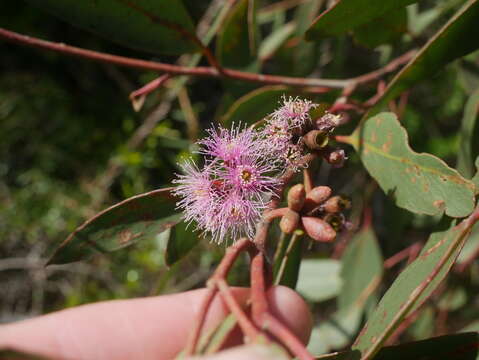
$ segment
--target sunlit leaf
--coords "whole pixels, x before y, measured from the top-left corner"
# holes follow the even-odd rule
[[[359,232],[351,241],[342,258],[341,277],[343,280],[343,286],[338,298],[338,304],[340,309],[345,309],[355,305],[362,306],[367,299],[380,283],[382,277],[383,267],[383,259],[374,233],[370,227]]]
[[[444,212],[448,215],[454,217],[465,217],[473,210],[475,186],[470,180],[465,179],[455,170],[449,167],[440,159],[430,154],[422,153],[416,153],[409,147],[407,133],[397,120],[396,116],[391,113],[382,113],[361,123],[349,140],[358,152],[365,167],[386,193],[392,196],[398,206],[413,212],[432,215]]]
[[[129,198],[104,210],[88,220],[74,231],[55,251],[48,264],[61,264],[80,260],[96,253],[109,253],[121,249],[145,239],[153,239],[156,235],[180,222],[181,215],[175,212],[175,202],[170,192],[171,188],[167,188],[153,191]]]
[[[361,351],[363,359],[370,359],[380,348],[385,341],[404,319],[421,305],[437,287],[449,272],[465,242],[472,226],[479,216],[477,210],[472,216],[446,231],[432,234],[418,258],[405,269],[397,278],[381,300],[376,309],[354,343],[353,348]]]
[[[418,0],[384,0],[380,1],[356,0],[342,0],[337,2],[329,9],[321,14],[310,27],[306,33],[307,40],[319,40],[325,37],[340,35],[361,25],[379,18],[386,13],[406,6]]]
[[[341,289],[342,283],[340,275],[341,265],[339,261],[331,259],[304,259],[301,264],[296,290],[309,300],[314,301],[321,301],[329,299],[337,295]]]
[[[152,1],[148,0],[84,0],[80,1],[70,0],[27,0],[32,4],[61,18],[74,25],[131,48],[158,54],[165,54],[178,55],[188,52],[198,51],[199,47],[192,36],[195,32],[194,25],[183,4],[180,0],[173,1],[163,0]]]

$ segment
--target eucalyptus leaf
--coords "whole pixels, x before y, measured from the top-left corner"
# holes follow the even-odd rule
[[[384,0],[380,1],[358,0],[340,0],[334,4],[331,8],[319,15],[315,20],[306,33],[306,38],[309,40],[317,41],[325,37],[341,35],[347,32],[371,21],[378,19],[386,13],[402,8],[417,1],[418,0]]]
[[[338,298],[338,305],[340,309],[345,309],[355,305],[362,308],[368,298],[377,288],[382,278],[383,268],[383,260],[379,246],[373,230],[369,227],[361,231],[352,239],[345,252],[341,260],[342,264],[341,269],[341,277],[343,281],[343,286]]]
[[[339,292],[342,285],[342,281],[340,276],[341,264],[339,261],[331,259],[304,259],[301,264],[296,290],[308,300],[317,302],[326,300],[335,297]]]
[[[409,265],[397,278],[385,294],[354,343],[352,348],[360,351],[363,359],[369,359],[373,357],[396,328],[401,324],[404,319],[414,311],[427,299],[449,272],[464,244],[474,223],[478,220],[478,209],[472,216],[446,231],[435,233],[431,235],[423,251],[414,262]]]
[[[181,214],[175,213],[175,201],[170,192],[172,188],[165,188],[134,196],[104,210],[88,220],[76,229],[55,251],[47,264],[59,264],[78,261],[97,253],[105,254],[119,250],[145,239],[152,239],[158,234],[175,225],[181,220]]]
[[[442,160],[430,154],[424,153],[415,153],[409,146],[406,130],[402,127],[393,113],[381,113],[361,123],[349,140],[357,151],[366,169],[386,193],[392,196],[398,206],[415,213],[431,215],[440,214],[444,211],[448,215],[452,217],[464,217],[472,212],[474,205],[474,195],[476,188],[470,180],[465,179],[455,170],[451,168]]]
[[[130,48],[141,50],[151,53],[159,54],[180,55],[186,52],[193,52],[201,50],[195,38],[195,30],[193,22],[181,0],[170,1],[166,0],[137,0],[133,1],[119,0],[83,0],[79,1],[71,0],[26,0],[32,4],[63,19],[71,24],[95,33],[109,40],[114,41]]]

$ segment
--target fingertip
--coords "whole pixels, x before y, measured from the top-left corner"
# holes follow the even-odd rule
[[[290,288],[283,286],[277,286],[271,288],[268,292],[268,297],[272,313],[278,317],[280,321],[281,321],[293,331],[304,344],[308,343],[313,324],[313,320],[311,312],[308,306],[302,297],[296,292]]]

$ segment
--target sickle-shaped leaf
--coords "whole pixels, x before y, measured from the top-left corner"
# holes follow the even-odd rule
[[[422,48],[408,64],[393,79],[376,105],[368,112],[364,118],[367,118],[374,115],[383,109],[390,101],[415,84],[431,76],[454,59],[461,57],[479,48],[479,0],[469,0]]]
[[[310,27],[306,33],[306,39],[316,41],[329,36],[334,36],[342,34],[359,26],[379,18],[386,13],[406,6],[418,0],[383,0],[379,1],[359,0],[340,0],[329,9],[318,16]]]
[[[361,123],[358,129],[348,139],[358,152],[364,165],[371,176],[375,178],[383,190],[394,198],[396,205],[413,212],[434,215],[443,212],[452,217],[465,217],[473,210],[475,186],[470,180],[465,179],[455,170],[449,167],[440,159],[430,154],[422,153],[415,153],[409,146],[406,132],[393,113],[381,113]]]
[[[479,207],[470,217],[446,231],[432,234],[418,258],[401,273],[383,297],[374,312],[356,340],[352,348],[361,351],[362,360],[371,359],[394,330],[400,325],[404,318],[414,311],[427,299],[449,272],[464,244],[470,232],[472,227],[479,218]]]
[[[453,334],[392,346],[388,346],[381,349],[373,359],[377,360],[449,360],[455,359],[460,360],[475,360],[478,353],[479,335],[476,331],[467,333]],[[359,360],[361,355],[358,350],[349,351],[316,357],[317,360]]]
[[[96,253],[108,253],[118,250],[145,239],[150,239],[167,229],[177,224],[181,218],[180,214],[175,213],[175,201],[170,192],[172,188],[167,188],[153,191],[129,198],[104,210],[88,220],[74,231],[55,251],[48,264],[59,264],[77,261]]]
[[[194,36],[195,31],[193,23],[183,4],[180,0],[171,1],[167,0],[79,0],[27,0],[31,3],[61,18],[74,25],[131,48],[145,51],[150,53],[161,54],[180,55],[186,52],[198,52],[199,48]]]

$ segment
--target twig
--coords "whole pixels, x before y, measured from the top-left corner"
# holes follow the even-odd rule
[[[421,243],[417,242],[400,251],[395,254],[386,260],[385,260],[383,265],[385,269],[389,269],[391,268],[403,260],[407,258],[410,258],[411,254],[414,252],[416,248],[421,247]]]
[[[271,313],[266,312],[263,316],[263,327],[267,329],[270,333],[280,340],[290,351],[293,354],[298,358],[302,360],[313,360],[314,358],[308,351],[298,338],[284,325],[280,321],[270,314]]]
[[[312,189],[314,186],[314,182],[312,176],[311,171],[309,168],[305,168],[304,170],[303,168],[303,180],[306,193],[309,193]]]
[[[156,89],[163,85],[166,81],[170,79],[171,76],[167,73],[162,75],[159,77],[148,83],[139,89],[134,91],[130,93],[129,98],[133,102],[135,110],[138,111],[141,107],[144,101],[144,97]],[[135,102],[139,103],[139,106],[135,106]],[[140,99],[143,99],[143,101],[136,98],[141,97]]]
[[[283,258],[275,280],[275,285],[279,285],[283,276],[285,268],[289,258],[289,256],[292,250],[294,245],[301,237],[301,235],[296,232],[294,232],[291,238]]]
[[[34,47],[56,51],[64,54],[86,58],[95,61],[103,62],[133,68],[157,71],[173,74],[199,76],[218,78],[223,77],[244,81],[265,84],[277,84],[298,87],[321,87],[333,89],[355,88],[358,86],[377,80],[386,74],[395,70],[408,61],[414,53],[411,51],[401,56],[382,68],[355,78],[345,79],[328,79],[306,78],[271,75],[250,73],[231,69],[224,68],[220,71],[214,67],[203,67],[199,66],[193,68],[170,64],[144,60],[114,55],[67,45],[63,43],[57,43],[36,38],[24,35],[0,28],[0,37],[8,41]]]
[[[209,307],[215,295],[218,290],[217,285],[217,280],[225,279],[234,262],[240,253],[244,251],[253,245],[251,241],[247,239],[240,239],[233,245],[228,248],[221,262],[213,275],[207,283],[208,291],[201,305],[196,319],[193,325],[193,328],[189,340],[185,349],[186,355],[191,355],[195,353],[201,330]]]

